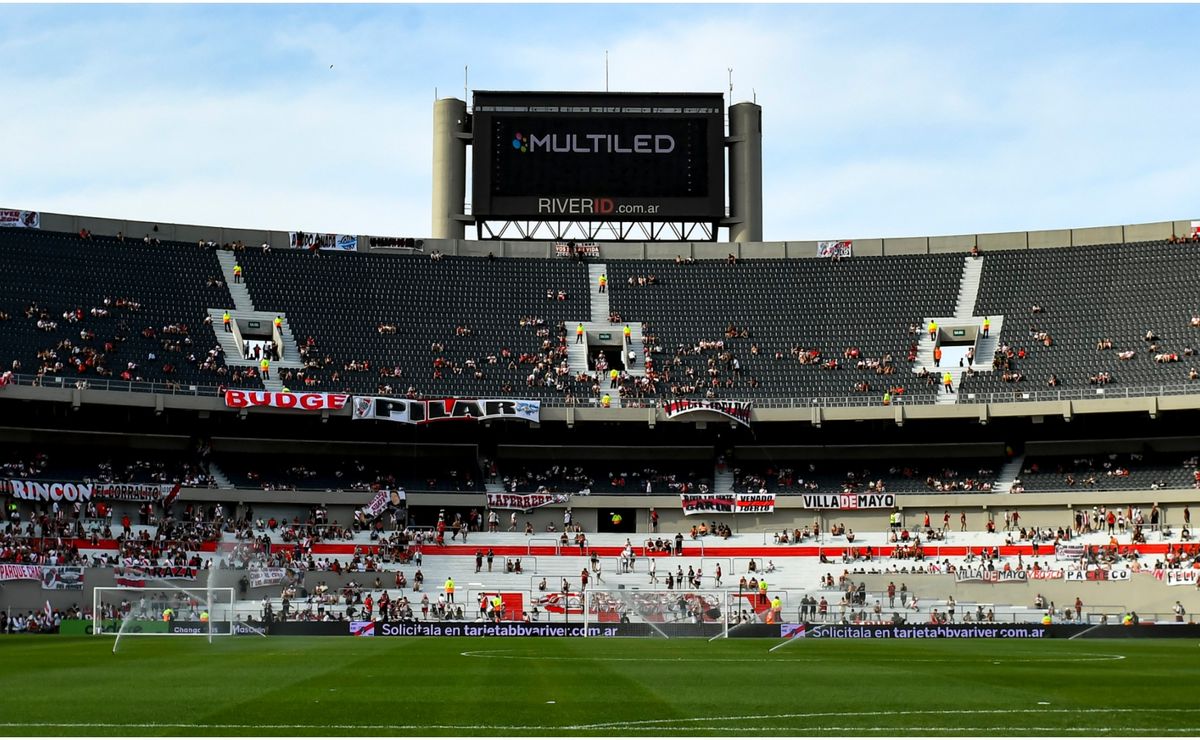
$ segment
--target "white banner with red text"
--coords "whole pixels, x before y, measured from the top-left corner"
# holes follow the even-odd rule
[[[6,493],[20,500],[70,503],[97,500],[137,502],[161,502],[165,506],[169,506],[177,496],[181,487],[179,483],[167,484],[134,484],[57,482],[10,479],[5,481],[0,480],[0,493]]]
[[[895,508],[895,495],[888,493],[858,494],[851,493],[844,493],[840,494],[803,494],[803,507],[809,509],[832,509],[847,510],[889,508]]]
[[[494,509],[511,509],[527,511],[540,507],[557,503],[566,503],[570,499],[570,494],[560,493],[531,493],[527,494],[511,493],[501,493],[487,492],[488,507]]]
[[[697,399],[686,399],[667,402],[662,408],[668,418],[674,418],[688,413],[708,411],[718,413],[746,426],[750,426],[751,414],[754,405],[749,401],[732,401]]]
[[[226,390],[225,395],[225,405],[229,408],[266,407],[274,408],[304,410],[338,410],[344,407],[351,397],[345,394],[276,392],[240,390]]]
[[[35,211],[7,210],[0,209],[0,228],[6,227],[19,228],[29,228],[36,229],[40,228],[40,213]]]
[[[406,501],[406,492],[402,489],[391,490],[387,489],[382,489],[376,493],[374,497],[363,507],[362,511],[369,518],[373,519],[381,514],[390,507],[398,507],[403,506]]]
[[[461,399],[453,398],[421,400],[363,396],[356,396],[353,401],[353,418],[357,420],[382,420],[410,424],[425,424],[439,421],[513,419],[534,422],[540,422],[540,401],[532,400],[488,399]]]

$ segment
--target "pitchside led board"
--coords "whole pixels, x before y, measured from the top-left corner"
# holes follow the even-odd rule
[[[723,96],[718,93],[657,93],[653,94],[475,91],[473,106],[473,177],[472,212],[477,218],[597,221],[719,221],[724,215],[725,197]]]

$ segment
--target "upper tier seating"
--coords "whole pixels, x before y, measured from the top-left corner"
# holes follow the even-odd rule
[[[225,382],[227,372],[213,329],[204,323],[208,307],[232,307],[232,300],[214,253],[191,244],[175,243],[149,244],[131,238],[120,244],[115,238],[18,229],[0,229],[0,371],[65,379],[71,383],[101,379],[166,382],[214,386]]]
[[[1024,460],[1020,477],[1020,484],[1026,492],[1088,490],[1118,490],[1185,489],[1199,487],[1200,462],[1194,452],[1172,453],[1107,453],[1098,451],[1087,454],[1051,455],[1030,455]]]
[[[734,488],[739,491],[765,491],[783,494],[799,493],[862,493],[880,491],[891,493],[943,493],[990,492],[1004,461],[999,458],[944,458],[936,460],[920,459],[831,460],[783,460],[772,462],[757,460],[739,461],[733,464]]]
[[[806,403],[812,398],[864,395],[877,402],[887,388],[902,386],[905,403],[930,402],[937,391],[914,378],[908,356],[919,337],[908,332],[911,325],[920,325],[924,317],[953,314],[964,258],[960,253],[896,257],[859,257],[843,260],[789,260],[709,261],[681,265],[672,262],[608,261],[610,307],[625,321],[641,321],[651,338],[656,369],[665,375],[659,391],[669,396],[672,386],[696,384],[698,396],[711,389],[720,398],[791,397]],[[844,356],[850,348],[858,348],[860,360],[881,360],[888,354],[895,369],[891,376],[855,367],[858,361]],[[701,340],[724,342],[725,360],[719,350],[694,351]],[[795,355],[802,350],[820,351],[819,361],[801,364]],[[654,274],[656,285],[629,285],[629,278]],[[714,389],[708,368],[715,367],[721,387]],[[840,368],[824,369],[822,362],[833,359]],[[739,375],[730,369],[734,357],[740,364]],[[858,383],[869,384],[869,392],[855,391]],[[730,335],[748,329],[748,337]]]
[[[403,396],[410,385],[426,396],[524,397],[563,396],[554,386],[555,367],[565,358],[559,328],[563,322],[585,319],[590,315],[586,268],[581,264],[564,261],[447,257],[436,261],[428,257],[349,253],[248,250],[239,255],[256,309],[285,313],[302,347],[311,336],[315,344],[307,354],[312,364],[301,379],[293,379],[288,386],[371,394],[383,392]],[[350,361],[367,361],[367,370],[347,370]],[[569,374],[559,379],[566,389],[575,386]],[[380,333],[382,325],[395,326],[395,333]],[[441,358],[440,378],[435,378],[435,361]],[[528,318],[538,318],[545,324],[521,323]],[[566,300],[557,300],[557,291],[566,291]],[[505,348],[511,353],[511,360],[502,358]]]
[[[213,460],[237,487],[273,490],[291,490],[370,491],[379,487],[454,492],[479,492],[484,490],[481,473],[471,451],[449,456],[444,450],[436,457],[424,457],[420,455],[388,456],[361,454],[343,456],[338,455],[244,453],[217,452]]]
[[[964,379],[959,393],[1025,393],[1052,390],[1047,381],[1053,372],[1060,383],[1057,389],[1096,393],[1106,387],[1089,381],[1101,372],[1108,372],[1115,390],[1139,386],[1187,386],[1189,369],[1200,364],[1193,352],[1200,347],[1200,327],[1191,325],[1191,318],[1200,313],[1195,291],[1195,276],[1200,273],[1200,245],[1161,242],[986,253],[975,315],[1005,315],[1000,341],[1017,354],[1023,347],[1027,357],[1008,360],[1012,369],[1026,376],[1022,382],[1005,382],[999,373],[980,374]],[[1156,362],[1155,354],[1178,354],[1178,361]],[[1038,331],[1050,334],[1050,347],[1034,336]],[[1111,339],[1111,349],[1097,349],[1097,343]],[[1118,353],[1134,351],[1133,359],[1121,360]],[[1147,330],[1159,338],[1155,341],[1146,341]]]
[[[94,445],[59,445],[6,443],[0,457],[0,478],[9,478],[65,482],[126,483],[152,484],[181,482],[186,487],[215,487],[202,454],[180,451],[129,449],[110,449]]]

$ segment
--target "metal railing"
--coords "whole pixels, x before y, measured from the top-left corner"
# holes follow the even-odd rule
[[[976,393],[961,392],[955,405],[1092,400],[1106,400],[1163,396],[1200,395],[1200,384],[1163,384],[1126,387],[1114,386],[1028,391]],[[203,397],[219,397],[219,385],[185,384],[155,381],[126,381],[108,378],[78,378],[13,374],[8,382],[21,386],[60,389],[77,389]],[[718,399],[723,400],[750,400],[756,408],[782,409],[868,407],[882,407],[879,396],[872,394],[850,396],[762,396],[746,399]],[[600,398],[569,399],[557,398],[540,398],[542,406],[549,408],[599,408]],[[621,408],[658,408],[673,399],[665,398],[621,398]],[[906,397],[901,395],[892,397],[891,406],[927,406],[936,404],[936,396]]]

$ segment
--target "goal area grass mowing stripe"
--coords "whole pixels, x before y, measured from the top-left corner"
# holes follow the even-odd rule
[[[1189,640],[797,640],[769,654],[779,640],[480,638],[222,637],[211,644],[200,638],[124,640],[114,656],[111,637],[11,636],[0,640],[0,735],[741,735],[769,733],[784,735],[1199,735],[1200,715],[1189,690],[1200,683],[1200,646]]]

